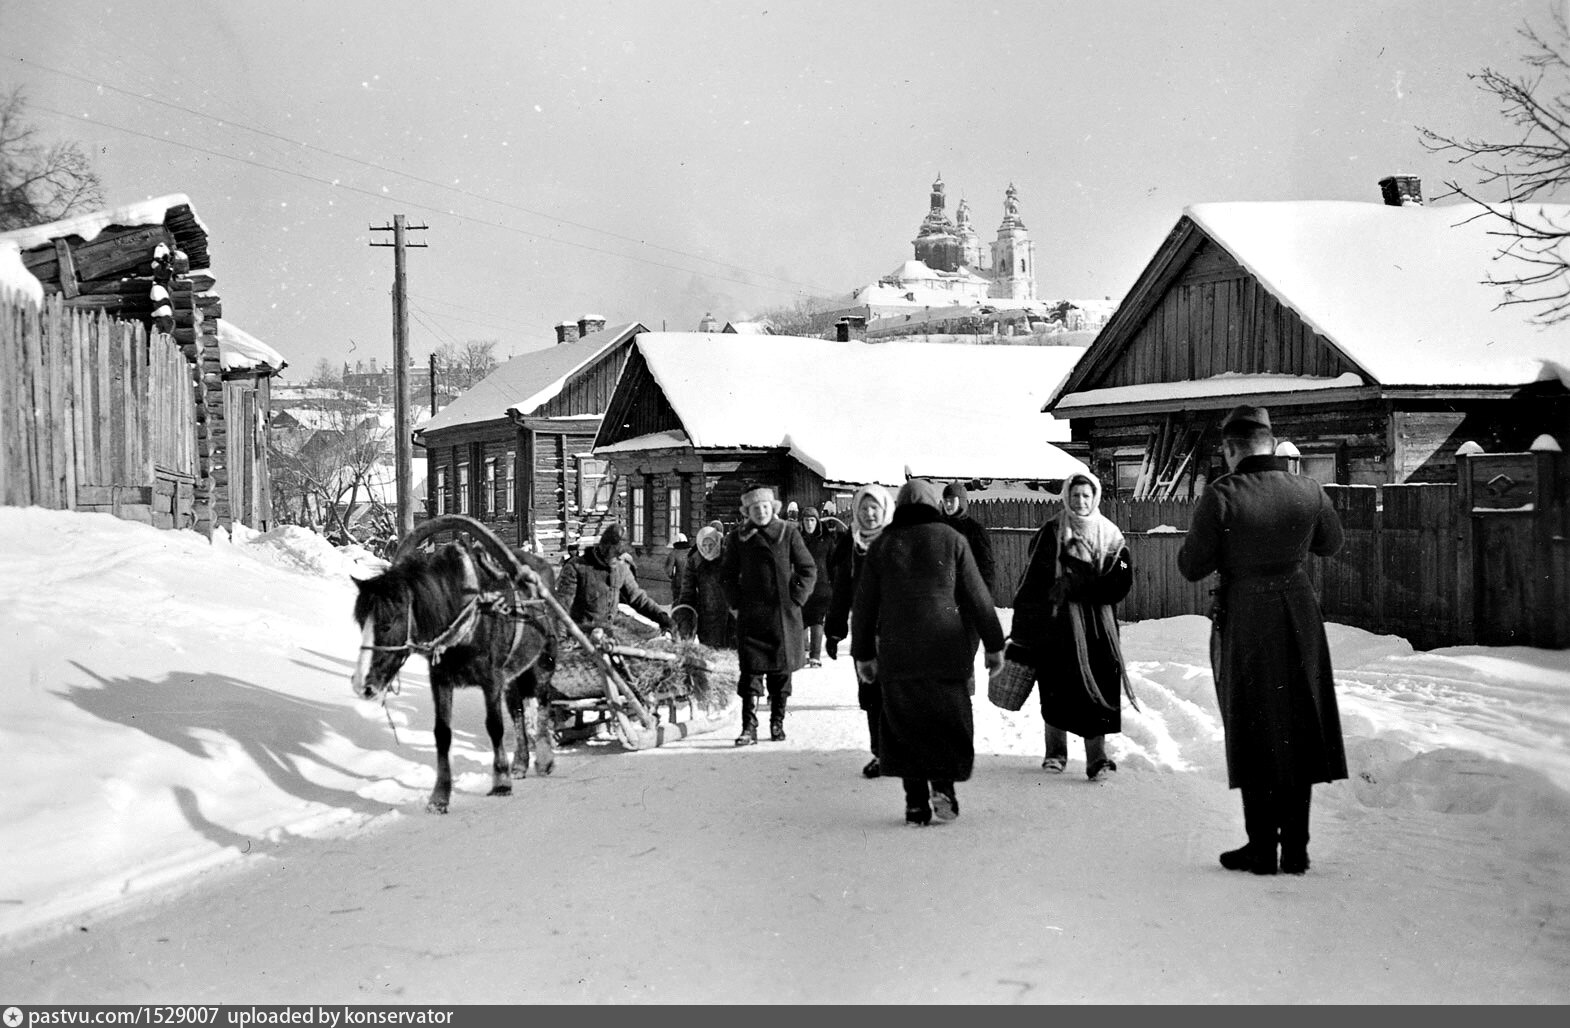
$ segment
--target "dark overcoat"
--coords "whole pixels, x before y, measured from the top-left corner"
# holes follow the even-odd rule
[[[682,591],[676,602],[692,607],[696,615],[698,641],[704,645],[717,648],[731,648],[735,645],[733,620],[721,581],[722,563],[721,558],[705,559],[695,546],[687,552],[685,559],[686,570],[682,578]]]
[[[761,529],[746,520],[728,534],[723,547],[721,581],[728,605],[736,612],[737,649],[741,674],[791,673],[806,663],[802,607],[813,591],[818,571],[796,524],[776,517]]]
[[[1325,557],[1338,551],[1343,541],[1342,526],[1327,494],[1315,480],[1289,472],[1286,459],[1253,455],[1240,461],[1234,473],[1212,480],[1200,498],[1178,559],[1180,573],[1193,582],[1219,571],[1211,642],[1212,664],[1226,743],[1229,783],[1233,788],[1302,786],[1346,778],[1347,770],[1330,655],[1319,602],[1303,562],[1310,553]]]
[[[970,547],[978,570],[989,591],[996,597],[997,593],[997,584],[995,580],[996,564],[987,530],[983,525],[965,513],[959,513],[944,520],[965,538]]]
[[[831,601],[833,586],[832,577],[827,570],[831,555],[843,533],[835,526],[839,523],[820,518],[813,533],[803,533],[804,540],[818,571],[813,590],[803,608],[804,623],[808,625],[824,624]]]
[[[555,594],[577,624],[586,629],[600,627],[611,631],[619,602],[624,602],[639,614],[668,629],[671,625],[669,614],[639,586],[633,569],[627,560],[617,554],[609,554],[596,546],[564,563],[556,583]]]
[[[870,546],[859,576],[851,613],[852,656],[859,661],[877,659],[882,705],[878,755],[884,776],[960,781],[968,780],[974,764],[973,721],[970,687],[978,641],[990,651],[1002,650],[1005,639],[991,597],[977,569],[967,541],[944,522],[939,511],[922,503],[898,507],[890,524]]]
[[[1114,630],[1093,614],[1095,606],[1113,606],[1126,597],[1133,583],[1131,556],[1125,545],[1105,567],[1096,568],[1071,556],[1065,559],[1061,603],[1049,596],[1058,577],[1060,550],[1056,518],[1041,527],[1029,545],[1027,570],[1014,598],[1008,657],[1036,668],[1045,720],[1057,728],[1087,737],[1119,732],[1123,673],[1120,643],[1108,633]],[[1069,603],[1082,605],[1086,656],[1092,681],[1084,681]]]
[[[853,529],[841,532],[828,559],[828,576],[832,581],[831,597],[825,621],[825,636],[840,641],[849,635],[850,612],[860,571],[865,561],[867,551],[856,546]],[[880,701],[880,693],[876,681],[861,681],[858,675],[858,703],[862,710],[876,710]]]

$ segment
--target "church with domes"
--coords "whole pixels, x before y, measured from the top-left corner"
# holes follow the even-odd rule
[[[953,276],[954,292],[966,292],[977,302],[992,299],[1036,301],[1034,244],[1021,217],[1017,190],[1011,182],[1005,193],[1003,217],[989,251],[984,249],[972,221],[968,203],[961,198],[952,221],[947,213],[945,187],[940,173],[932,185],[929,208],[913,242],[915,260],[941,276]],[[930,283],[930,276],[923,276],[920,283],[906,276],[915,270],[908,261],[888,277],[896,287],[905,279],[913,285]],[[984,291],[972,292],[984,282]]]

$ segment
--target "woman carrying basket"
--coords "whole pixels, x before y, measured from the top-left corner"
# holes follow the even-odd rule
[[[1114,606],[1126,596],[1132,585],[1132,562],[1121,531],[1098,510],[1102,485],[1088,472],[1075,474],[1065,481],[1062,512],[1042,526],[1030,544],[1027,571],[1016,594],[1005,669],[989,690],[998,705],[1018,710],[1033,681],[1040,683],[1040,700],[1045,729],[1046,754],[1041,767],[1051,773],[1061,773],[1067,764],[1067,732],[1084,736],[1088,778],[1098,781],[1117,768],[1106,750],[1105,735],[1121,731],[1120,692],[1128,689]],[[1012,699],[997,694],[1011,683],[1024,689]]]

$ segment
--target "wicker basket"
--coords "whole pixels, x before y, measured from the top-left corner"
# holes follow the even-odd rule
[[[988,684],[988,699],[996,706],[1004,710],[1017,711],[1022,709],[1035,684],[1036,670],[1030,666],[1011,659],[1005,659],[1002,667],[997,673],[990,676]]]

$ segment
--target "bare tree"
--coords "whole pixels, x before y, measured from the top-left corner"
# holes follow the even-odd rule
[[[442,385],[456,392],[461,392],[468,389],[495,370],[499,362],[495,354],[499,340],[471,340],[460,347],[450,343],[442,346],[435,353],[438,377]]]
[[[317,362],[309,379],[307,385],[319,387],[341,387],[343,383],[343,366],[326,358],[320,358]]]
[[[814,336],[824,333],[828,325],[825,313],[843,305],[843,301],[836,301],[831,298],[801,295],[789,303],[759,311],[752,320],[767,323],[773,332],[784,335]]]
[[[370,489],[382,457],[389,448],[391,428],[383,425],[376,412],[357,399],[346,399],[314,407],[291,409],[288,413],[301,423],[299,427],[275,428],[269,433],[268,452],[275,508],[283,522],[300,524],[341,540],[358,536],[355,523],[363,505],[369,503],[372,518],[382,506]]]
[[[24,92],[19,86],[0,97],[0,232],[50,222],[78,212],[93,210],[103,206],[102,185],[85,152],[76,142],[47,142],[40,138],[37,128],[26,117],[27,102]]]
[[[1489,68],[1467,76],[1499,104],[1499,113],[1516,132],[1500,140],[1452,136],[1419,127],[1424,145],[1433,152],[1447,154],[1452,165],[1468,165],[1478,174],[1476,187],[1447,179],[1448,195],[1458,195],[1480,206],[1479,217],[1494,220],[1506,271],[1485,280],[1506,290],[1502,305],[1525,304],[1539,309],[1532,320],[1551,325],[1570,318],[1570,224],[1541,207],[1570,188],[1570,30],[1562,7],[1553,8],[1553,30],[1547,37],[1526,24],[1517,33],[1527,42],[1526,73],[1514,76]]]

